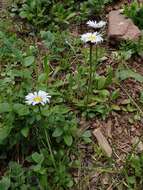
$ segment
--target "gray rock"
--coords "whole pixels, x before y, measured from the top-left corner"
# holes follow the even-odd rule
[[[121,40],[128,40],[126,39],[132,40],[136,40],[140,37],[141,33],[141,32],[138,27],[134,24],[132,20],[125,17],[125,16],[120,13],[120,10],[114,10],[109,13],[109,22],[108,35],[110,39],[113,39],[118,41]]]

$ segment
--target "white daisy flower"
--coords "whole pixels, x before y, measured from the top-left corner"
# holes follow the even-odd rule
[[[102,42],[103,40],[102,36],[100,36],[102,35],[96,32],[93,33],[86,33],[82,35],[81,36],[81,40],[85,43],[89,42],[92,43],[97,43],[95,44]]]
[[[49,104],[50,102],[51,95],[50,97],[49,94],[41,90],[37,91],[39,92],[29,93],[26,97],[25,95],[26,103],[29,105],[33,105],[33,106],[37,104],[41,104],[44,105],[48,102]]]
[[[101,28],[106,25],[106,22],[105,21],[101,21],[97,23],[98,22],[94,21],[89,20],[87,23],[88,26],[96,29],[97,28]]]

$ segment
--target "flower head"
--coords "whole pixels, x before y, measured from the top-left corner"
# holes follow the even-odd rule
[[[49,104],[51,96],[49,96],[49,94],[41,90],[37,91],[39,92],[29,93],[26,97],[25,95],[26,103],[29,105],[33,105],[33,106],[37,104],[41,104],[44,105],[48,102]]]
[[[98,22],[94,21],[89,20],[87,23],[88,26],[96,29],[97,28],[101,28],[106,25],[106,22],[105,21],[101,21],[97,23]]]
[[[92,33],[86,33],[82,35],[81,36],[81,40],[85,43],[89,43],[87,42],[92,43],[97,43],[95,44],[102,42],[103,40],[102,36],[100,36],[102,35],[96,32]]]

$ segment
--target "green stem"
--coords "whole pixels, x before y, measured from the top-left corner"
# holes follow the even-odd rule
[[[92,62],[92,48],[93,46],[91,42],[90,44],[90,50],[89,55],[90,53],[89,58],[89,68],[90,66],[89,75],[89,80],[87,90],[87,95],[86,106],[86,108],[89,101],[89,95],[91,94],[92,90],[92,77],[93,73]]]
[[[90,72],[89,85],[89,90],[91,94],[92,88],[92,80],[93,82],[92,77],[93,72],[92,59],[92,49],[93,45],[91,43],[90,46],[90,55],[89,62],[90,68]]]
[[[41,109],[39,103],[38,106],[39,112],[42,118],[42,114]]]
[[[53,165],[55,168],[56,170],[56,165],[54,157],[51,146],[50,141],[49,135],[48,134],[45,128],[45,134],[47,143],[49,150],[52,160]]]
[[[46,129],[44,127],[44,131],[46,139],[46,140],[48,147],[51,157],[53,165],[55,168],[56,170],[56,166],[54,157],[51,146],[50,142],[50,138],[48,134]],[[39,111],[39,112],[42,118],[42,114],[41,110],[40,105],[38,105]]]
[[[95,60],[96,58],[95,63],[95,67],[93,75],[94,78],[94,74],[95,75],[98,63],[98,48],[96,44],[95,51]]]

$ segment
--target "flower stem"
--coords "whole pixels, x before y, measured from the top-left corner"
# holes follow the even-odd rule
[[[51,157],[54,168],[56,169],[55,159],[53,154],[50,142],[50,138],[46,129],[44,127],[44,131],[46,139],[47,144]],[[40,106],[38,104],[39,112],[42,118],[42,114]]]
[[[45,134],[47,143],[51,157],[53,165],[55,168],[56,170],[56,165],[54,157],[51,146],[50,141],[50,139],[46,129],[45,130]]]
[[[89,101],[89,95],[91,94],[92,90],[92,79],[93,81],[92,77],[93,73],[93,69],[92,66],[93,68],[92,63],[92,48],[93,46],[91,42],[90,44],[89,57],[89,65],[90,69],[89,72],[89,80],[87,90],[87,95],[86,106],[86,108]]]
[[[95,51],[95,68],[93,72],[94,72],[93,75],[94,75],[96,71],[98,62],[98,48],[96,44]],[[94,77],[95,76],[93,76],[93,77]]]
[[[90,72],[89,85],[89,90],[91,94],[92,88],[92,82],[93,80],[92,76],[93,72],[92,63],[92,48],[93,46],[94,45],[90,44],[90,57],[89,62],[90,68]]]

